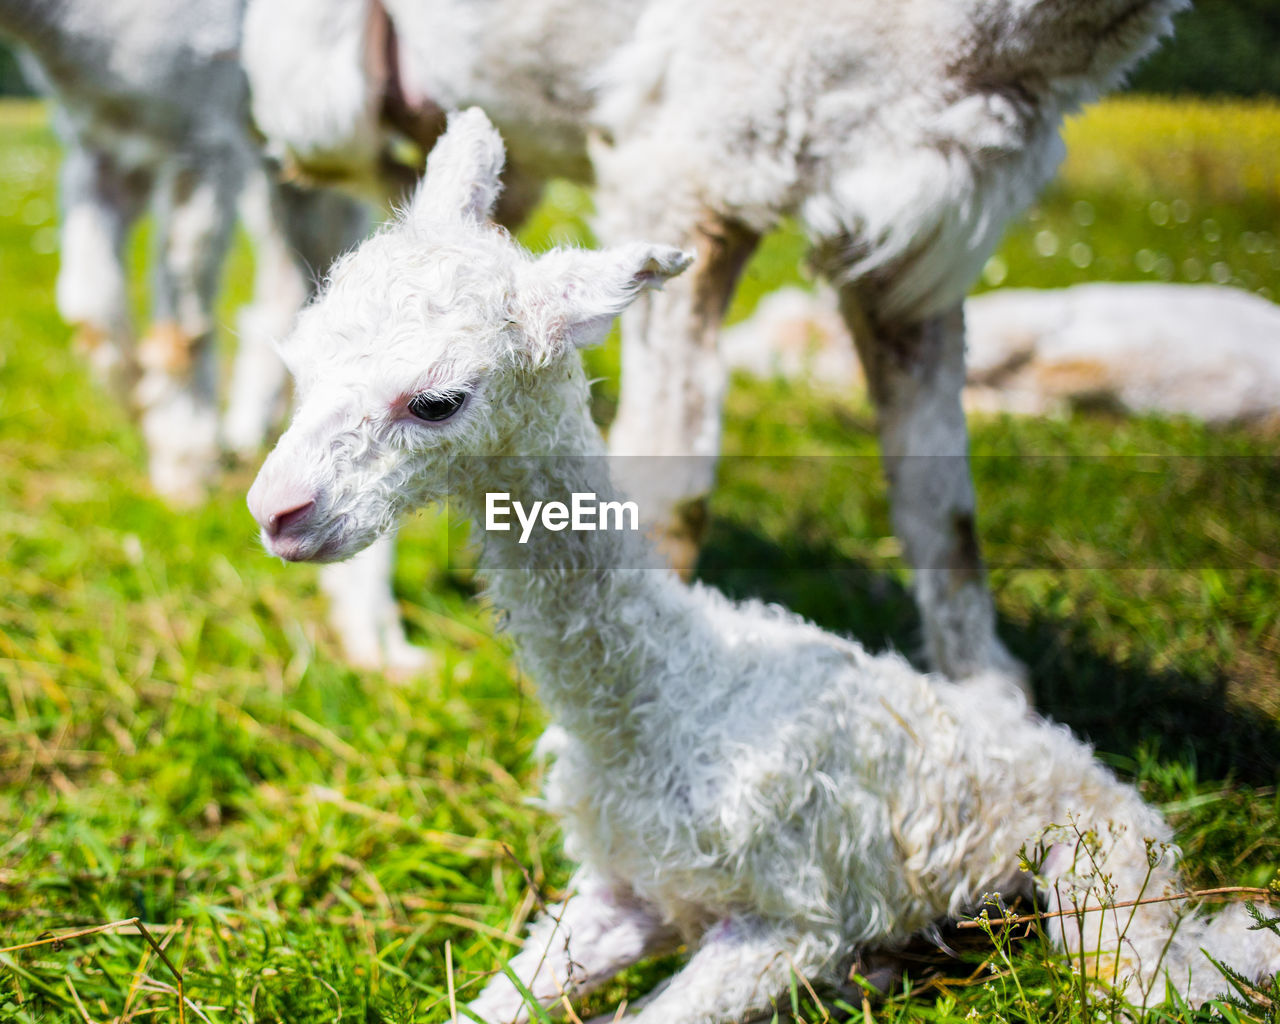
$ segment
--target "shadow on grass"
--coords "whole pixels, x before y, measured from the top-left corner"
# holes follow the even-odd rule
[[[1047,715],[1066,724],[1102,751],[1130,757],[1143,746],[1158,758],[1191,762],[1200,778],[1231,778],[1256,786],[1274,785],[1280,777],[1280,726],[1262,712],[1228,701],[1225,678],[1197,676],[1155,668],[1135,661],[1120,662],[1095,649],[1080,621],[1037,614],[1022,622],[1000,621],[999,632],[1013,653],[1029,666],[1039,708]],[[698,565],[698,577],[737,599],[755,598],[787,607],[826,629],[855,638],[872,650],[898,649],[918,664],[922,626],[912,597],[903,584],[878,567],[844,555],[825,544],[796,540],[783,545],[735,522],[714,519]]]

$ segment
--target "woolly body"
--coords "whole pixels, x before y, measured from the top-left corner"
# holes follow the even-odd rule
[[[449,110],[478,104],[504,134],[511,168],[538,177],[603,178],[602,233],[643,229],[651,235],[681,234],[706,208],[764,233],[784,215],[800,215],[818,243],[849,242],[837,261],[841,277],[853,279],[911,257],[913,266],[884,304],[919,319],[959,301],[1011,214],[1028,204],[1062,157],[1057,130],[1063,116],[1110,87],[1165,33],[1182,0],[1094,0],[1069,4],[1050,0],[914,0],[908,4],[731,3],[726,0],[629,2],[392,0],[384,5],[394,30],[395,68],[378,51],[362,5],[348,0],[249,0],[246,63],[254,87],[254,117],[276,149],[303,163],[342,161],[352,179],[372,178],[380,92],[390,86]],[[298,31],[316,33],[307,46],[287,47]],[[334,76],[363,71],[358,87]]]
[[[80,0],[0,0],[0,28],[10,30],[31,52],[81,138],[108,144],[123,136],[133,138],[138,153],[154,159],[159,149],[197,151],[201,146],[242,145],[248,107],[247,85],[237,62],[244,0],[215,0],[196,9],[181,0],[119,0],[110,4],[85,3]],[[191,115],[204,101],[207,116],[196,119]]]
[[[588,990],[643,957],[686,943],[694,951],[689,963],[638,1017],[642,1022],[723,1022],[765,1009],[785,990],[792,967],[811,978],[838,984],[845,954],[870,945],[891,945],[980,901],[985,890],[1035,886],[1055,905],[1162,892],[1176,881],[1165,822],[1061,727],[1028,716],[1022,697],[996,682],[983,693],[918,674],[896,655],[875,656],[780,610],[685,586],[656,563],[640,533],[536,533],[527,546],[512,532],[488,531],[480,559],[490,592],[554,722],[545,744],[556,757],[547,785],[547,804],[563,821],[566,849],[581,865],[570,900],[541,919],[512,968],[543,1002]],[[269,550],[293,560],[342,558],[368,544],[405,510],[449,496],[482,522],[487,494],[499,490],[524,503],[585,491],[615,498],[576,348],[600,341],[619,309],[690,262],[679,250],[639,244],[600,253],[556,251],[534,260],[485,219],[496,197],[502,144],[481,113],[456,115],[406,216],[344,261],[284,347],[301,392],[299,412],[248,494]],[[1087,914],[1082,934],[1101,945],[1090,970],[1136,997],[1161,998],[1163,978],[1201,998],[1224,984],[1198,950],[1201,944],[1256,975],[1280,967],[1280,942],[1244,935],[1242,914],[1184,922],[1170,942],[1176,911],[1161,905]],[[516,1021],[527,1013],[514,984],[498,976],[471,1007],[485,1020]],[[1019,873],[1023,844],[1042,849],[1034,882]],[[1080,944],[1073,923],[1049,928],[1069,948]],[[412,411],[420,402],[438,411],[429,422]]]

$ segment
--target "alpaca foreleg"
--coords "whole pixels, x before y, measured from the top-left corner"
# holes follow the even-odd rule
[[[129,229],[145,205],[152,181],[149,171],[124,169],[107,151],[85,146],[74,138],[67,138],[67,151],[61,170],[61,258],[55,295],[61,317],[76,328],[75,346],[86,357],[99,380],[128,402],[136,377],[133,328],[129,308],[123,250]]]
[[[339,638],[347,659],[354,665],[403,673],[421,671],[429,662],[428,652],[410,643],[406,636],[399,608],[392,589],[392,582],[395,548],[395,533],[391,532],[380,538],[363,551],[346,561],[325,566],[321,573],[320,584],[330,603],[330,621]]]
[[[247,459],[257,453],[273,423],[282,415],[287,372],[273,345],[288,332],[309,291],[309,277],[295,255],[284,232],[284,211],[277,184],[270,180],[263,169],[253,169],[240,200],[241,218],[254,244],[255,275],[252,300],[238,314],[239,337],[222,426],[223,444],[236,456]]]
[[[150,456],[150,476],[157,491],[171,500],[186,503],[198,500],[217,469],[217,365],[214,337],[213,301],[230,238],[243,171],[243,154],[235,150],[219,150],[166,168],[157,227],[153,324],[138,348],[142,374],[136,393]]]
[[[720,325],[742,269],[758,241],[758,235],[739,224],[707,213],[679,247],[697,253],[690,272],[669,282],[662,291],[646,293],[622,315],[622,381],[618,413],[610,432],[610,450],[614,456],[628,456],[615,463],[622,490],[640,500],[662,555],[685,578],[691,577],[705,530],[707,497],[712,487],[721,441],[722,406],[727,377],[718,348]]]
[[[964,383],[964,327],[961,306],[914,324],[878,319],[853,284],[839,289],[841,312],[855,339],[876,410],[882,462],[888,482],[892,522],[914,573],[914,591],[923,622],[926,654],[932,668],[956,680],[995,675],[1026,691],[1025,668],[1008,652],[996,634],[996,615],[981,557],[975,522],[975,499],[968,454],[968,432],[960,397]]]
[[[709,930],[686,966],[631,1019],[637,1024],[722,1024],[727,1021],[745,1021],[772,1013],[779,998],[787,992],[792,979],[818,980],[827,959],[813,937],[749,917],[726,919]]]
[[[583,872],[575,879],[569,899],[548,909],[535,923],[521,952],[509,962],[509,970],[544,1008],[582,997],[639,960],[673,950],[679,937],[627,889],[612,886]],[[488,1024],[515,1024],[528,1018],[528,1002],[508,974],[496,975],[469,1009]]]

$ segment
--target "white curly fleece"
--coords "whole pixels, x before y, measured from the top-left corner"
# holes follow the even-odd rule
[[[1021,696],[997,684],[958,686],[918,673],[896,655],[876,656],[783,611],[684,586],[653,562],[638,533],[536,532],[523,547],[516,532],[489,532],[482,557],[491,593],[554,720],[548,806],[562,818],[567,851],[581,864],[570,899],[540,920],[511,967],[544,1003],[587,991],[638,959],[686,943],[689,962],[636,1017],[645,1024],[734,1021],[767,1009],[795,971],[815,981],[838,982],[852,950],[893,944],[979,903],[985,891],[1035,887],[1050,904],[1163,893],[1178,884],[1169,828],[1132,788],[1116,780],[1066,728],[1029,715]],[[526,503],[581,490],[613,499],[600,436],[588,416],[587,387],[575,346],[595,342],[638,291],[682,270],[689,259],[672,248],[640,245],[601,252],[555,252],[536,261],[485,220],[496,193],[502,143],[482,113],[455,115],[407,216],[343,263],[285,348],[302,390],[297,418],[264,466],[249,498],[270,547],[287,558],[342,558],[368,543],[405,508],[450,496],[482,518],[485,493],[501,490]],[[1073,950],[1083,941],[1093,975],[1137,1000],[1163,998],[1165,978],[1197,999],[1224,987],[1200,947],[1256,975],[1280,968],[1280,941],[1246,930],[1243,914],[1178,921],[1172,904],[1091,913],[1083,924],[1051,925],[1056,941]],[[488,1022],[523,1020],[527,1012],[513,983],[499,975],[470,1007]],[[426,424],[405,411],[419,394],[466,396],[455,415]],[[1019,862],[1024,846],[1033,858],[1034,877]],[[286,506],[294,510],[287,530],[275,525]]]

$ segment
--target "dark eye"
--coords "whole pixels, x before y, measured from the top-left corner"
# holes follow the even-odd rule
[[[428,422],[442,422],[456,414],[465,404],[468,396],[466,392],[450,392],[446,393],[422,392],[413,396],[407,403],[408,412],[421,420]]]

